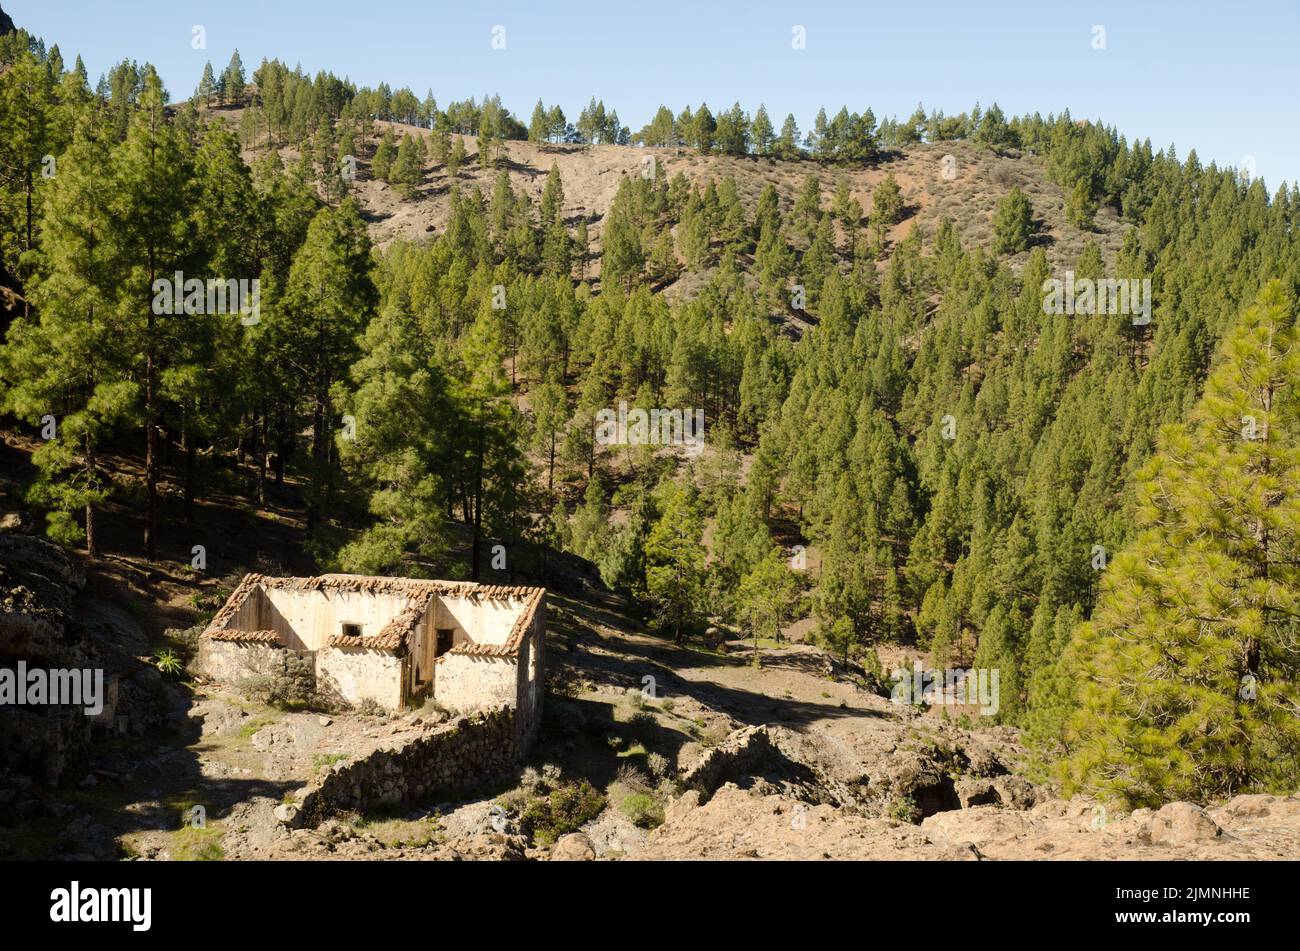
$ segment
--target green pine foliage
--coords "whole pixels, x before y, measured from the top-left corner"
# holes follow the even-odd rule
[[[1012,191],[999,202],[993,221],[994,237],[993,251],[998,254],[1014,254],[1027,250],[1034,230],[1033,210],[1028,197],[1017,187],[1013,187]]]
[[[1300,538],[1300,350],[1296,340],[1295,302],[1273,281],[1227,331],[1203,395],[1186,423],[1173,423],[1161,430],[1158,453],[1138,475],[1137,535],[1106,571],[1099,602],[1090,620],[1078,629],[1061,664],[1078,689],[1061,737],[1068,754],[1062,772],[1068,790],[1084,790],[1134,806],[1180,799],[1205,800],[1255,791],[1287,794],[1300,778]]]

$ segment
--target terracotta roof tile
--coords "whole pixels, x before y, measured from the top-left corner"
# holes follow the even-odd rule
[[[256,643],[283,646],[283,643],[278,633],[272,630],[247,631],[236,629],[221,629],[206,635],[213,640],[240,643]]]
[[[241,582],[205,630],[203,637],[240,643],[282,643],[274,631],[245,632],[226,627],[247,599],[256,589],[319,590],[336,590],[408,595],[408,604],[384,625],[380,633],[363,637],[335,635],[328,639],[328,646],[337,648],[374,649],[403,653],[409,648],[411,636],[434,596],[462,597],[471,600],[524,601],[523,608],[505,642],[501,644],[461,643],[449,652],[468,655],[507,657],[517,655],[545,595],[545,589],[540,587],[496,585],[376,576],[329,574],[312,577],[273,577],[250,572]]]

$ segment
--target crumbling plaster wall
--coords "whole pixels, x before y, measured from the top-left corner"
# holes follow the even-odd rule
[[[545,661],[545,604],[543,600],[538,606],[528,631],[522,643],[516,670],[516,696],[514,704],[517,711],[516,724],[520,735],[519,742],[522,748],[529,744],[540,720],[545,687],[544,679]]]
[[[434,699],[445,708],[461,712],[505,705],[515,706],[518,689],[518,665],[514,657],[489,656],[455,653],[447,653],[438,658],[435,665]]]
[[[247,644],[204,638],[200,641],[198,663],[199,669],[214,680],[238,687],[249,677],[275,675],[284,669],[285,660],[283,648],[264,644]]]
[[[267,629],[274,630],[283,637],[287,645],[293,649],[316,651],[326,646],[329,638],[342,633],[342,622],[360,623],[362,636],[376,636],[392,618],[406,608],[410,599],[407,594],[347,590],[335,588],[309,589],[305,590],[271,587],[264,592],[269,604]]]
[[[369,699],[387,709],[400,709],[404,703],[403,688],[408,657],[399,657],[390,652],[371,649],[342,649],[325,647],[315,654],[318,688],[328,696],[335,696],[354,706],[358,705]]]
[[[467,642],[479,644],[500,645],[506,643],[515,622],[525,607],[519,600],[493,600],[483,597],[477,599],[447,595],[437,597],[434,628],[454,628],[456,645]]]

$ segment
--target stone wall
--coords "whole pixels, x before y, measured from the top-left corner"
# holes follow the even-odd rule
[[[699,803],[705,804],[727,777],[748,775],[756,771],[761,761],[778,755],[766,724],[741,728],[733,732],[719,745],[707,749],[694,764],[681,769],[678,780],[684,788],[697,790],[700,794]]]
[[[334,702],[356,706],[369,699],[388,709],[400,709],[403,703],[404,658],[381,650],[324,648],[312,655],[317,686],[322,695]],[[287,660],[295,654],[284,647],[264,644],[222,641],[206,638],[200,641],[198,667],[207,677],[242,689],[253,679],[277,676],[285,672]]]
[[[403,705],[404,665],[408,660],[386,651],[370,649],[340,649],[327,647],[316,652],[316,673],[319,689],[328,696],[336,696],[355,706],[369,698],[386,709],[400,709]]]
[[[250,677],[272,676],[283,672],[285,663],[285,649],[274,645],[251,643],[241,643],[202,638],[200,642],[197,663],[198,669],[205,675],[216,681],[230,684],[237,687]]]
[[[542,703],[545,692],[545,601],[538,606],[529,631],[522,642],[516,669],[516,693],[514,704],[517,711],[517,724],[520,746],[525,748],[530,744],[541,718]]]
[[[340,811],[366,812],[376,808],[402,805],[435,797],[452,797],[464,794],[490,780],[508,775],[518,764],[523,751],[516,744],[517,729],[512,709],[504,708],[459,718],[425,733],[396,748],[378,750],[361,759],[336,765],[310,786],[288,822],[294,826],[313,825]]]
[[[459,712],[493,708],[504,705],[515,706],[518,689],[518,664],[513,657],[474,655],[453,652],[440,656],[435,663],[434,698],[443,708]]]

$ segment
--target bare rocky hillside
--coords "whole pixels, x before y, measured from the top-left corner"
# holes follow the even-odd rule
[[[1029,197],[1041,226],[1038,238],[1053,265],[1072,266],[1088,240],[1096,241],[1108,261],[1114,258],[1126,227],[1109,207],[1097,213],[1094,232],[1084,232],[1065,221],[1065,194],[1048,176],[1042,157],[1013,150],[997,153],[965,141],[914,145],[887,153],[872,166],[823,166],[814,162],[708,154],[687,148],[647,148],[611,145],[552,145],[510,140],[502,145],[500,167],[508,171],[512,185],[539,202],[551,164],[558,168],[565,192],[564,216],[571,228],[581,217],[589,221],[592,254],[599,254],[603,221],[624,176],[641,176],[652,159],[655,173],[670,179],[681,171],[689,181],[702,184],[734,177],[743,203],[751,213],[763,189],[770,183],[788,208],[807,175],[819,176],[826,207],[840,181],[845,181],[866,214],[870,215],[874,187],[890,173],[898,181],[905,202],[902,217],[889,236],[896,242],[918,226],[923,235],[933,235],[942,218],[951,217],[965,246],[990,246],[996,203],[1018,185]],[[467,190],[476,187],[489,197],[500,168],[483,169],[478,161],[476,137],[464,136],[468,159],[453,178],[444,166],[431,162],[425,166],[425,181],[414,198],[404,201],[393,188],[369,174],[375,142],[362,147],[354,193],[371,224],[371,237],[381,249],[397,238],[414,240],[443,232],[449,218],[451,185]],[[397,134],[428,134],[426,130],[397,123],[375,122],[377,135],[391,125]],[[221,109],[212,114],[237,127],[241,109]],[[688,293],[695,282],[689,274],[680,279],[678,291]],[[599,275],[598,258],[589,264],[588,275]],[[1018,269],[1028,252],[1009,259]],[[254,161],[260,150],[246,150],[244,158]],[[285,160],[298,157],[292,149],[283,149]]]

